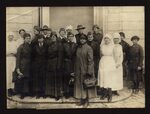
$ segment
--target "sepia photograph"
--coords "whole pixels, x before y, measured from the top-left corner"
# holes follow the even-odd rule
[[[145,108],[145,30],[145,6],[74,6],[58,7],[6,7],[6,81],[7,109],[67,109],[90,108]]]

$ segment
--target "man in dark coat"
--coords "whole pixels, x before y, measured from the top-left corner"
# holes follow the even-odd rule
[[[103,38],[103,34],[102,29],[100,29],[98,25],[94,25],[92,29],[93,31],[93,35],[94,39],[93,40],[98,43],[101,44],[102,38]]]
[[[35,43],[33,47],[32,48],[32,77],[33,89],[32,87],[33,91],[32,89],[33,92],[36,96],[36,98],[40,98],[38,97],[43,96],[45,85],[45,73],[46,61],[47,47],[46,43],[44,41],[44,36],[40,34],[38,35],[37,36],[38,41],[36,42]]]
[[[74,72],[74,66],[75,56],[77,45],[77,44],[73,42],[74,34],[72,33],[68,33],[67,35],[67,39],[63,39],[65,40],[63,43],[63,63],[64,75],[63,79],[64,85],[64,94],[66,98],[67,98],[72,95],[73,95],[73,91],[71,90],[74,88],[69,87],[69,82],[71,78],[71,74],[75,73]]]
[[[80,43],[80,39],[81,35],[85,35],[84,32],[85,27],[82,25],[78,25],[76,30],[78,31],[78,34],[75,35],[76,38],[76,42],[79,46]]]
[[[87,35],[88,39],[87,44],[92,47],[93,51],[94,67],[95,77],[97,78],[98,73],[98,69],[100,57],[100,46],[97,41],[96,43],[93,39],[93,34],[90,32],[89,31]]]
[[[129,78],[128,75],[128,66],[127,65],[128,61],[129,57],[128,59],[129,51],[129,47],[130,47],[128,43],[125,41],[124,42],[125,36],[126,35],[122,32],[118,33],[120,34],[121,40],[120,45],[122,45],[123,51],[123,77],[125,77]]]
[[[132,87],[133,93],[138,93],[139,91],[139,84],[142,78],[141,71],[142,73],[143,61],[143,49],[138,43],[139,39],[141,39],[137,36],[133,36],[131,39],[131,40],[133,43],[134,44],[130,47],[129,52],[129,62],[130,76],[131,80],[133,83],[133,89]]]

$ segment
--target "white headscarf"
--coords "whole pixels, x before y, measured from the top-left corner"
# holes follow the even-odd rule
[[[116,38],[120,39],[119,40],[119,44],[121,42],[121,38],[119,33],[117,32],[113,34],[113,39]]]
[[[6,36],[6,40],[9,41],[8,38],[10,35],[14,36],[15,38],[15,36],[14,32],[7,32]],[[14,39],[13,38],[13,40],[14,40]]]
[[[72,25],[68,25],[68,27],[67,25],[65,29],[68,30],[68,29],[73,30],[73,26]]]
[[[14,36],[15,35],[14,32],[8,32],[7,34],[7,38],[9,35],[13,35]]]
[[[105,45],[105,41],[104,40],[106,37],[110,39],[111,40],[109,45],[114,45],[113,39],[111,34],[110,33],[106,33],[108,34],[104,34],[106,35],[104,36],[100,45],[100,47],[103,45]]]

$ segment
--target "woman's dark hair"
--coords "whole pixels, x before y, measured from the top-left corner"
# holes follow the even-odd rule
[[[125,33],[123,32],[119,32],[120,36],[124,37],[125,39]]]
[[[53,32],[52,30],[51,37],[54,36],[57,38],[57,34],[54,30]]]
[[[26,37],[31,37],[31,35],[29,33],[25,33],[23,36],[24,40]]]
[[[19,32],[20,35],[21,31],[27,32],[23,29],[20,29]]]
[[[40,34],[37,34],[37,39],[42,39],[43,38],[44,40],[44,35]]]
[[[65,28],[60,28],[59,31],[59,33],[62,31],[66,32]]]

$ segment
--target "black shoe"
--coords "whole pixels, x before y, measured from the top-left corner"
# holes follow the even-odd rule
[[[21,94],[20,99],[24,99],[24,97],[26,96],[22,95]]]
[[[108,102],[111,102],[112,100],[112,90],[110,89],[108,89],[108,94],[107,98]]]
[[[61,97],[55,97],[55,99],[57,102],[60,98]]]
[[[100,100],[104,100],[107,96],[106,92],[105,94],[100,97]]]
[[[139,93],[139,89],[135,89],[135,94],[138,94]]]
[[[47,95],[43,96],[43,99],[46,99],[47,96],[45,96]]]
[[[132,89],[132,93],[135,94],[135,89]]]
[[[80,102],[79,102],[75,105],[79,106],[81,106],[85,103],[84,102],[81,98]]]
[[[37,94],[36,99],[39,99],[40,97],[40,95],[38,95]]]
[[[9,90],[8,88],[8,96],[11,97],[17,94],[11,87]]]
[[[120,96],[118,92],[116,91],[114,91],[113,94],[117,96]]]
[[[89,102],[85,102],[83,105],[83,108],[87,108],[89,106]]]

